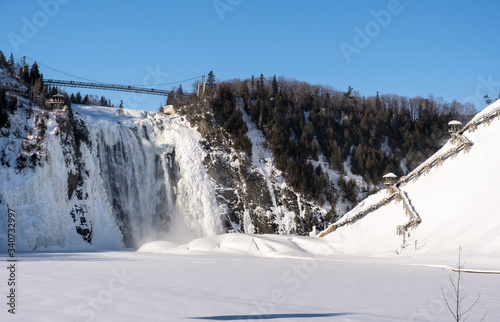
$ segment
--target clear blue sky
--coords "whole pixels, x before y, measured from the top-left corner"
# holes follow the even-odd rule
[[[378,92],[427,97],[430,93],[449,101],[456,99],[461,102],[468,100],[479,103],[478,110],[484,107],[483,94],[497,97],[500,90],[500,0],[454,1],[410,0],[335,1],[255,0],[170,0],[160,1],[48,0],[34,1],[0,0],[0,49],[8,55],[12,52],[16,58],[26,55],[45,65],[88,79],[123,84],[151,85],[176,81],[199,76],[213,70],[218,80],[274,74],[344,90],[350,85],[362,95],[374,95]],[[162,98],[82,89],[81,93],[90,93],[110,97],[116,105],[123,98],[126,107],[155,110],[164,102]],[[45,78],[68,79],[72,78],[40,66]],[[182,84],[185,91],[191,91],[192,80]],[[159,87],[170,89],[172,85]]]

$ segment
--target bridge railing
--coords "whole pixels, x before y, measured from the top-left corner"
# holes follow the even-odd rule
[[[87,88],[107,90],[120,91],[148,94],[154,95],[167,96],[172,93],[171,91],[159,89],[133,86],[125,85],[121,85],[101,83],[84,82],[70,81],[63,80],[45,79],[43,83],[47,84],[59,86],[73,87],[82,88]],[[192,94],[190,94],[183,94],[188,96]]]

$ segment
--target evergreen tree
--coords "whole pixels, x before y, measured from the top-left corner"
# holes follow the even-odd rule
[[[288,159],[287,146],[289,142],[289,137],[288,128],[282,118],[278,116],[272,129],[271,143],[271,147],[274,158],[275,158],[278,169],[284,170],[287,166]]]
[[[6,92],[4,88],[0,87],[0,129],[4,127],[7,123],[8,121],[8,114],[9,114],[7,109],[8,105],[6,94]]]
[[[244,108],[247,113],[249,113],[250,97],[250,91],[247,82],[243,82],[242,84],[241,91],[244,104]]]
[[[75,99],[75,103],[78,104],[82,104],[83,100],[80,92],[77,92]]]
[[[208,91],[209,96],[213,95],[213,94],[215,90],[215,76],[212,70],[208,73],[206,88],[207,93]]]
[[[12,96],[9,101],[8,108],[8,110],[12,113],[17,109],[17,105],[18,101],[16,96]]]
[[[257,83],[257,90],[258,98],[260,99],[264,99],[266,98],[265,83],[264,76],[265,75],[261,74]]]
[[[217,88],[216,95],[211,104],[215,119],[219,125],[224,126],[226,122],[234,111],[236,104],[235,98],[232,91],[228,83],[223,83]]]
[[[254,77],[252,74],[251,81],[251,85],[250,83],[251,88],[250,89],[251,99],[255,99],[256,97],[256,86]]]
[[[179,86],[176,93],[177,103],[179,105],[184,105],[185,103],[185,99],[183,90],[182,85],[179,85]]]
[[[382,109],[382,104],[379,96],[379,92],[377,90],[376,97],[376,109],[377,111],[381,111]]]
[[[11,52],[8,62],[7,67],[9,74],[14,75],[15,73],[15,60],[13,55]]]
[[[51,97],[59,93],[58,92],[58,91],[56,87],[52,87],[49,92],[48,97]]]
[[[351,169],[353,173],[358,174],[363,176],[365,172],[365,162],[366,162],[362,144],[360,143],[356,148],[351,160]]]
[[[35,83],[36,81],[41,79],[41,75],[39,71],[38,66],[36,62],[35,61],[31,67],[29,77],[30,83]]]
[[[335,140],[332,147],[332,154],[330,159],[330,163],[332,167],[342,173],[344,172],[344,168],[342,156],[342,152],[339,146]]]
[[[278,93],[278,84],[276,79],[276,75],[274,75],[273,78],[272,83],[273,97],[275,97]]]
[[[172,89],[168,95],[167,98],[166,105],[175,105],[176,101],[175,103],[175,93],[173,89]]]
[[[101,96],[99,103],[100,106],[108,106],[108,104],[106,98],[103,96]]]
[[[3,52],[0,49],[0,69],[4,69],[3,70],[7,69],[8,66],[6,58]]]
[[[6,109],[7,107],[7,101],[6,92],[4,88],[2,87],[0,87],[0,111],[2,111]]]
[[[346,199],[352,203],[356,203],[357,201],[357,197],[356,184],[354,180],[353,179],[349,179],[345,184],[345,188],[344,190]]]

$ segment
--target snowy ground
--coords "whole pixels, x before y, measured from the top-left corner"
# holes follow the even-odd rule
[[[4,304],[0,314],[0,321],[197,321],[450,321],[451,316],[441,298],[441,287],[447,288],[449,275],[457,275],[442,265],[417,264],[411,256],[395,256],[391,258],[361,257],[338,255],[317,256],[313,253],[322,250],[325,240],[304,237],[229,235],[205,238],[180,247],[166,242],[148,244],[141,250],[149,252],[41,253],[18,254],[16,277],[16,317],[6,312],[8,307]],[[462,286],[467,294],[466,303],[472,303],[480,293],[480,301],[474,308],[469,321],[479,321],[485,312],[489,311],[486,321],[498,321],[500,317],[500,274],[464,274]],[[3,269],[0,273],[2,295],[7,296],[7,270]],[[484,263],[476,267],[473,259],[466,268],[492,268]],[[258,238],[259,248],[251,248],[252,238]],[[7,264],[3,255],[0,260]]]

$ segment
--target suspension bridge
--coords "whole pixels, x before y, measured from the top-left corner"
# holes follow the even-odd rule
[[[76,81],[58,80],[52,79],[44,79],[44,84],[55,86],[71,87],[80,88],[86,88],[106,90],[117,91],[131,92],[136,93],[156,95],[164,96],[168,96],[171,91],[159,89],[152,88],[148,88],[133,86],[111,84],[86,82]]]
[[[50,85],[58,87],[86,88],[103,90],[129,92],[143,94],[163,96],[166,97],[172,94],[172,90],[159,89],[155,88],[149,88],[145,86],[112,84],[89,80],[83,81],[49,79],[44,79],[43,82],[46,85]],[[198,84],[197,95],[204,92],[205,88],[205,75],[179,81],[177,81],[164,84],[156,84],[159,85],[170,85],[201,78],[201,84]],[[84,79],[82,78],[56,69],[39,62],[38,64],[57,72],[64,74],[73,78],[77,78]],[[26,63],[26,59],[36,62],[35,60],[25,56],[17,59],[22,59],[23,63],[21,69],[28,71],[29,67]],[[182,96],[187,97],[192,95],[195,93],[183,93]],[[178,92],[173,95],[179,96]],[[6,90],[15,91],[9,88]]]
[[[153,95],[166,96],[172,94],[172,91],[162,89],[148,88],[135,86],[123,85],[100,83],[76,81],[58,80],[52,79],[44,79],[43,82],[47,85],[66,87],[85,88],[105,90],[116,91],[128,92]],[[189,96],[194,93],[184,93],[183,96]],[[174,93],[177,97],[180,94]]]

